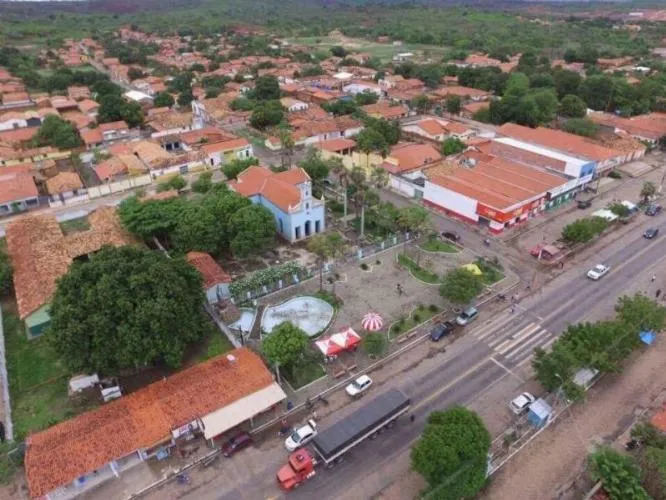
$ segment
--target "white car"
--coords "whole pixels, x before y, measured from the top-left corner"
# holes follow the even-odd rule
[[[372,380],[366,375],[362,375],[352,382],[346,387],[346,391],[348,395],[352,397],[356,397],[360,395],[369,389],[372,384]]]
[[[600,279],[604,275],[610,270],[610,266],[602,265],[604,264],[600,264],[595,266],[595,267],[588,271],[587,276],[589,279],[596,280]]]
[[[285,446],[288,451],[292,452],[303,446],[313,439],[317,435],[316,424],[314,420],[308,420],[307,424],[299,428],[295,429],[285,441]]]
[[[535,400],[535,397],[531,393],[525,392],[520,395],[511,401],[509,405],[513,413],[519,415],[526,411]]]

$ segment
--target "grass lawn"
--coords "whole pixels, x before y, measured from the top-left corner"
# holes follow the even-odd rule
[[[419,247],[428,252],[453,253],[457,253],[459,251],[458,248],[451,244],[443,241],[439,239],[434,238],[428,240]]]
[[[398,258],[399,263],[408,269],[413,276],[414,277],[426,283],[432,284],[436,284],[440,281],[440,277],[435,273],[421,267],[413,260],[406,255],[400,254]]]
[[[281,370],[281,376],[286,379],[294,390],[296,390],[324,376],[326,373],[322,366],[316,360],[308,360],[290,370]]]
[[[6,346],[7,363],[15,438],[20,441],[31,431],[37,431],[78,414],[95,405],[76,398],[69,398],[67,392],[68,372],[54,351],[48,344],[45,338],[28,340],[25,334],[23,324],[16,315],[3,309],[3,323]]]
[[[205,349],[198,358],[198,362],[202,362],[229,351],[234,348],[233,346],[225,335],[219,331],[213,331],[204,341],[206,344]]]
[[[389,338],[392,339],[410,330],[432,318],[435,315],[440,312],[440,308],[434,305],[426,306],[421,304],[406,318],[402,318],[391,325],[389,332]]]
[[[65,235],[78,231],[84,231],[90,229],[89,221],[87,216],[82,217],[64,221],[59,223],[61,229]]]

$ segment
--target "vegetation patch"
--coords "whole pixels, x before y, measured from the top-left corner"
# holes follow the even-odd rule
[[[436,238],[431,238],[425,242],[420,245],[420,248],[428,252],[451,253],[456,253],[459,251],[457,247],[450,243],[442,241]]]
[[[88,216],[72,219],[65,221],[59,223],[60,227],[62,231],[65,235],[75,232],[80,231],[84,231],[90,229],[90,225],[89,223]]]
[[[397,257],[400,264],[409,270],[413,277],[419,280],[429,284],[436,284],[440,282],[440,277],[435,273],[419,266],[416,262],[406,255],[401,254]]]
[[[503,268],[499,261],[496,257],[492,259],[484,259],[482,256],[476,259],[475,263],[482,272],[481,280],[487,285],[491,285],[505,278],[503,271]]]
[[[293,389],[297,390],[309,384],[326,375],[325,371],[321,364],[316,359],[307,359],[302,362],[293,366],[288,370],[283,373],[284,377]]]
[[[424,323],[440,312],[440,308],[433,304],[426,306],[420,303],[407,318],[401,318],[392,324],[389,330],[389,338],[393,339],[410,330]]]

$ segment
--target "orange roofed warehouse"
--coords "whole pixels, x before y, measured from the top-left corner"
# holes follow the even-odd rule
[[[283,400],[286,396],[258,355],[246,348],[239,348],[182,371],[94,410],[30,436],[26,439],[25,467],[30,496],[52,499],[74,496],[90,489],[109,479],[122,475],[124,471],[146,460],[167,456],[173,447],[194,434],[211,439],[249,420]]]

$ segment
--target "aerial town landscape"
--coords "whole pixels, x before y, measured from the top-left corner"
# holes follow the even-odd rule
[[[666,13],[659,1],[595,2],[354,2],[215,0],[128,3],[120,0],[0,2],[0,500],[49,499],[303,499],[666,500],[666,209]]]

